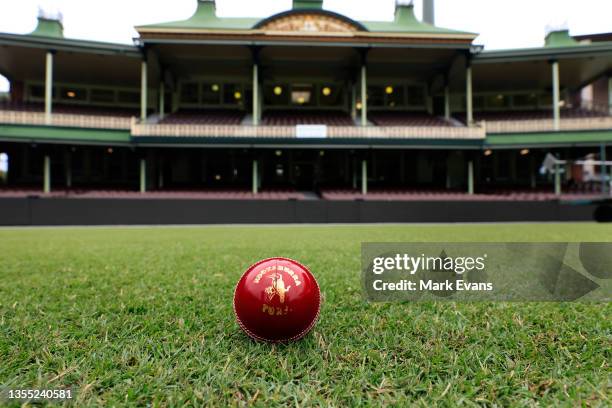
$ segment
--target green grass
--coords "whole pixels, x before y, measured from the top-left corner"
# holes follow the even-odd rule
[[[380,404],[432,406],[477,405],[522,406],[529,405],[610,406],[612,348],[611,304],[477,303],[468,304],[446,303],[369,304],[362,299],[360,280],[360,242],[368,241],[612,241],[612,226],[589,224],[402,226],[241,227],[86,229],[28,229],[0,230],[0,384],[12,388],[75,388],[78,405],[180,406],[185,405],[333,405]],[[292,257],[311,267],[320,282],[324,297],[321,318],[314,331],[298,343],[274,346],[251,341],[237,328],[231,306],[234,285],[248,265],[271,255]]]

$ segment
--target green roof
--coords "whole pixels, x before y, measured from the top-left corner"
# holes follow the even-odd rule
[[[162,23],[151,25],[140,26],[136,28],[173,28],[196,29],[250,29],[260,20],[257,18],[220,18],[216,16],[216,9],[214,1],[208,1],[198,0],[198,6],[193,16],[186,20]]]
[[[389,22],[377,21],[367,21],[362,23],[369,31],[376,32],[388,32],[438,34],[477,34],[438,27],[421,21],[415,16],[413,4],[409,5],[397,5],[396,8],[394,20]]]
[[[323,0],[293,0],[293,9],[322,9],[323,4]]]
[[[256,18],[221,18],[216,16],[215,2],[210,0],[198,0],[198,6],[193,16],[185,20],[140,26],[135,28],[152,29],[174,28],[179,29],[211,29],[244,30],[252,29],[260,22],[274,17],[262,19]],[[410,5],[397,5],[394,21],[354,22],[361,25],[371,32],[433,34],[474,34],[467,32],[458,31],[438,27],[419,21],[414,14],[414,6]],[[322,0],[293,0],[293,11],[322,10]],[[292,11],[280,13],[284,15]]]

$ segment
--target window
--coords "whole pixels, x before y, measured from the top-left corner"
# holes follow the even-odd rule
[[[533,107],[537,106],[537,96],[534,92],[533,94],[522,94],[514,95],[513,98],[513,106],[518,107]]]
[[[115,101],[115,91],[113,90],[101,89],[92,89],[91,92],[91,102],[111,103]]]
[[[61,99],[68,101],[87,101],[87,90],[83,89],[68,87],[62,87],[61,90]]]
[[[291,93],[291,102],[293,105],[304,106],[309,106],[314,105],[315,99],[313,96],[313,85],[293,85]]]
[[[383,86],[369,86],[368,89],[368,95],[367,93],[368,101],[368,106],[376,107],[374,106],[384,106],[385,95],[384,92],[385,90]]]
[[[538,105],[542,107],[551,107],[552,105],[552,95],[550,94],[540,95]]]
[[[407,88],[408,100],[408,106],[415,106],[424,107],[425,103],[424,89],[421,87],[415,86],[411,86]]]
[[[507,95],[501,94],[497,94],[495,95],[490,95],[486,97],[486,106],[489,108],[504,108],[509,106],[510,104],[510,99]]]
[[[341,106],[344,101],[342,89],[343,88],[331,85],[321,85],[320,88],[319,100],[321,106]]]
[[[181,87],[180,99],[182,103],[195,104],[199,103],[199,87],[197,83],[183,83]]]
[[[31,85],[29,88],[30,92],[29,93],[31,98],[45,98],[45,89],[43,85]]]
[[[264,102],[266,105],[277,106],[285,106],[289,104],[289,95],[288,86],[281,84],[274,84],[272,85],[266,85],[264,88]]]
[[[202,83],[202,103],[207,104],[211,104],[216,105],[220,104],[221,100],[221,93],[222,85],[219,83]]]
[[[244,92],[238,84],[225,84],[223,87],[223,103],[227,105],[237,105],[242,106],[244,103]]]
[[[481,95],[479,96],[473,96],[473,109],[476,111],[482,111],[485,107],[485,99],[487,99],[483,96]]]
[[[118,102],[122,103],[131,104],[139,104],[140,102],[140,94],[139,92],[131,91],[120,91],[118,94]]]
[[[403,106],[405,103],[404,87],[400,85],[390,85],[385,87],[386,101],[386,106],[391,107]]]

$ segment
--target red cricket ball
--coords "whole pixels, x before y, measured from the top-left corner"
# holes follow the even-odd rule
[[[253,265],[243,274],[236,287],[234,297],[233,306],[236,318],[241,328],[251,337],[258,340],[276,343],[298,340],[305,336],[314,326],[318,318],[320,310],[320,291],[317,281],[310,271],[304,266],[295,261],[284,258],[271,258],[259,262]]]

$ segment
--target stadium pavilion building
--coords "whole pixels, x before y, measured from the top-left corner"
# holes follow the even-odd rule
[[[65,38],[61,18],[40,13],[37,29],[29,35],[0,34],[0,73],[10,80],[10,94],[0,104],[0,152],[7,167],[0,190],[1,223],[32,223],[32,211],[41,206],[41,223],[70,222],[75,214],[89,214],[93,223],[128,222],[151,210],[157,218],[142,218],[142,222],[257,221],[383,221],[480,219],[531,219],[517,214],[531,213],[535,219],[561,218],[563,199],[607,195],[609,169],[597,165],[595,182],[588,179],[570,162],[553,175],[540,173],[540,166],[548,152],[565,161],[589,157],[605,161],[612,136],[612,42],[609,35],[570,37],[568,30],[550,31],[542,48],[487,51],[473,43],[478,34],[441,28],[433,25],[432,0],[426,1],[424,22],[416,18],[412,4],[397,3],[393,22],[357,21],[322,8],[322,0],[294,0],[292,9],[263,19],[218,18],[213,0],[199,0],[195,14],[187,20],[135,27],[140,35],[131,46]]]

